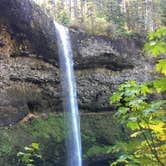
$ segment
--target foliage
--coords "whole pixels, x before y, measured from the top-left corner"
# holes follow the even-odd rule
[[[18,159],[16,155],[18,151],[22,151],[23,148],[28,145],[32,142],[37,142],[41,145],[40,146],[39,152],[40,150],[42,157],[43,155],[42,161],[45,165],[49,165],[52,164],[53,160],[57,162],[61,160],[60,159],[64,157],[64,139],[63,118],[62,116],[55,113],[55,114],[48,115],[48,117],[39,117],[36,119],[31,119],[28,123],[15,125],[8,128],[2,128],[0,131],[0,161],[0,165],[4,165],[5,163],[5,166],[17,165],[18,163]],[[42,165],[40,159],[38,159],[34,161],[36,162],[40,161],[40,166]]]
[[[115,115],[123,125],[124,125],[131,131],[127,132],[131,135],[126,142],[118,142],[115,146],[110,149],[110,152],[119,152],[120,156],[116,161],[111,164],[111,166],[117,165],[118,163],[122,163],[127,166],[140,165],[151,166],[155,166],[159,165],[164,166],[166,163],[165,159],[166,157],[166,113],[165,108],[166,104],[166,100],[162,99],[149,100],[149,95],[156,94],[156,93],[165,92],[166,78],[165,79],[166,71],[166,59],[160,59],[156,65],[156,71],[161,73],[159,78],[150,82],[138,83],[134,81],[128,81],[124,83],[119,86],[119,91],[113,94],[110,99],[110,103],[113,104],[114,103],[117,107],[117,111]],[[151,53],[155,57],[162,53],[166,52],[165,48],[166,44],[165,42],[166,32],[166,28],[161,28],[156,31],[150,33],[148,37],[148,41],[145,45],[145,49]]]
[[[49,113],[46,115],[42,115],[37,118],[31,119],[27,122],[22,124],[22,123],[17,124],[10,127],[2,127],[0,131],[0,165],[11,166],[11,165],[15,166],[18,165],[18,158],[16,155],[18,151],[22,152],[25,146],[29,145],[33,142],[37,142],[40,146],[40,150],[42,157],[42,161],[44,166],[63,166],[64,164],[65,144],[64,123],[63,115],[60,113]],[[121,129],[112,116],[112,113],[104,114],[90,114],[85,114],[81,115],[81,133],[83,148],[83,156],[85,160],[101,153],[102,154],[107,151],[106,145],[109,149],[110,144],[115,144],[115,141],[121,137]],[[111,130],[113,132],[108,132]]]
[[[12,146],[10,142],[10,138],[11,139],[7,133],[3,131],[1,132],[0,143],[0,157],[2,157],[2,156],[10,154],[10,153],[12,150]]]
[[[26,131],[34,137],[41,140],[44,139],[49,139],[53,137],[57,142],[59,142],[63,141],[64,137],[64,126],[63,117],[60,115],[56,117],[57,116],[51,116],[51,114],[48,118],[42,119],[44,118],[39,118],[31,122],[31,126],[25,126]]]
[[[90,148],[89,148],[86,154],[86,158],[94,156],[92,157],[97,156],[105,155],[108,150],[110,147],[108,146],[94,145]]]
[[[113,33],[118,32],[119,34],[129,32],[146,32],[155,29],[160,25],[163,25],[165,22],[165,9],[166,9],[164,0],[158,0],[148,1],[136,0],[138,1],[132,0],[127,1],[125,0],[103,0],[105,1],[97,0],[58,0],[54,1],[46,0],[45,1],[39,0],[34,0],[42,6],[47,13],[51,14],[55,19],[57,21],[63,24],[70,26],[74,26],[89,33],[107,35],[111,34],[109,33],[107,34],[108,29],[111,29],[110,24],[112,25],[111,27],[117,27]],[[101,32],[100,30],[101,27]]]
[[[111,165],[115,165],[116,162],[121,162],[129,164],[138,163],[142,165],[146,165],[147,160],[150,165],[151,162],[156,165],[160,165],[160,163],[164,162],[166,155],[164,152],[166,149],[165,143],[166,139],[165,134],[166,136],[166,130],[165,123],[166,113],[163,108],[166,101],[164,100],[158,100],[146,102],[148,101],[148,94],[153,92],[151,86],[146,83],[138,84],[134,81],[128,81],[120,86],[118,92],[114,94],[111,98],[111,103],[116,103],[118,110],[114,115],[119,119],[121,123],[125,124],[127,128],[128,128],[132,131],[130,135],[129,142],[128,144],[122,143],[128,153],[130,148],[130,153],[125,154],[121,155],[118,160]],[[137,146],[131,147],[133,146],[132,142],[134,139],[141,140]],[[146,162],[145,161],[146,158]]]
[[[121,132],[120,128],[113,117],[112,116],[111,112],[110,114],[99,114],[86,115],[81,117],[82,125],[81,133],[83,152],[83,158],[86,159],[90,158],[94,156],[99,156],[108,153],[106,153],[109,147],[110,149],[110,144],[114,144],[115,142],[115,140],[119,139],[121,136]],[[111,130],[113,132],[108,132]],[[111,118],[111,122],[110,120]]]
[[[70,20],[66,12],[64,11],[62,11],[58,13],[57,20],[55,20],[65,25],[69,25],[70,24]]]
[[[24,152],[18,152],[17,155],[20,159],[22,162],[23,164],[24,162],[26,166],[35,166],[35,161],[42,158],[42,156],[40,154],[39,144],[37,143],[33,143],[28,147],[24,147]]]
[[[145,50],[149,51],[154,57],[159,56],[157,55],[162,54],[166,52],[166,41],[165,43],[166,37],[166,27],[161,27],[163,28],[159,28],[157,31],[153,32],[155,31],[149,33],[148,40],[148,41],[145,45]],[[164,64],[162,64],[160,65],[164,67]]]

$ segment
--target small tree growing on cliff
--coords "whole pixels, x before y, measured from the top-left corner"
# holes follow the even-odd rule
[[[139,84],[134,81],[129,81],[119,86],[119,91],[115,93],[111,96],[110,103],[116,105],[118,109],[115,115],[120,121],[124,125],[129,129],[129,133],[131,133],[127,141],[123,142],[119,142],[109,151],[114,152],[119,152],[120,154],[119,158],[110,165],[114,166],[120,163],[124,164],[126,166],[140,165],[145,166],[165,166],[166,164],[166,113],[165,108],[166,104],[166,100],[162,99],[163,98],[149,101],[148,96],[150,94],[154,94],[159,93],[162,97],[162,93],[166,91],[166,59],[159,59],[156,65],[156,71],[161,73],[157,80],[153,80],[152,82],[144,82]],[[151,53],[155,57],[166,52],[166,41],[165,43],[166,35],[166,27],[158,29],[156,32],[151,32],[148,37],[148,41],[145,45],[145,50]]]

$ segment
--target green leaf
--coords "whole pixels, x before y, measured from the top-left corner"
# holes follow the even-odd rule
[[[158,100],[160,101],[157,100],[155,101],[153,101],[147,105],[147,106],[143,111],[144,115],[147,116],[147,115],[155,112],[159,112],[160,108],[161,109],[165,102],[164,100]]]
[[[153,42],[153,46],[151,42],[151,50],[150,51],[154,57],[159,56],[157,55],[162,54],[166,52],[165,43],[166,42],[161,41],[158,41],[154,44]]]
[[[155,32],[155,36],[159,38],[165,37],[166,35],[166,27],[162,27],[160,28]]]
[[[145,45],[144,47],[147,52],[149,52],[155,57],[166,52],[166,44],[164,38],[165,40],[166,34],[166,27],[161,27],[163,28],[159,28],[157,31],[149,33],[148,40],[148,41]]]
[[[122,97],[122,93],[120,92],[115,92],[117,93],[113,93],[113,94],[110,98],[110,104],[112,104],[120,101]]]
[[[118,109],[118,113],[121,115],[122,115],[126,114],[129,110],[129,108],[125,107],[121,107]]]
[[[37,143],[32,143],[31,146],[33,149],[39,150],[39,144]]]
[[[137,95],[140,91],[140,89],[139,88],[131,87],[133,88],[128,88],[125,92],[125,96],[132,97],[136,96],[136,93]]]
[[[27,151],[33,151],[34,149],[30,147],[25,147],[23,148]]]
[[[155,32],[150,32],[148,38],[150,40],[156,39],[155,38]]]
[[[143,97],[139,97],[141,98],[136,98],[133,100],[129,101],[129,106],[133,108],[139,109],[141,106],[142,104],[143,106],[145,98]]]
[[[138,132],[134,132],[134,133],[129,136],[131,137],[136,137],[142,133],[141,131],[136,131]]]
[[[166,60],[164,59],[163,59],[159,60],[159,61],[156,65],[156,71],[160,72],[165,75],[166,75]]]
[[[132,164],[132,166],[133,166],[140,163],[141,162],[137,159],[136,158],[134,155],[129,155],[128,158],[135,163],[137,164]]]
[[[141,90],[140,91],[142,95],[143,93],[144,97],[148,94],[146,93],[152,94],[153,93],[152,86],[151,84],[153,84],[148,82],[147,84],[147,82],[143,82],[143,84],[141,86]]]
[[[121,120],[122,122],[122,120],[125,116],[123,115],[127,114],[127,113],[129,110],[129,108],[125,107],[120,107],[114,115],[116,116],[114,117],[118,117],[116,118],[124,116],[123,117]]]
[[[133,121],[129,121],[127,124],[127,127],[131,129],[132,130],[140,129],[139,128],[139,126],[137,122]]]
[[[154,80],[153,83],[154,87],[158,93],[165,91],[166,91],[166,78],[164,77],[157,80]]]
[[[19,152],[18,151],[17,156],[21,156],[25,154],[23,152]]]

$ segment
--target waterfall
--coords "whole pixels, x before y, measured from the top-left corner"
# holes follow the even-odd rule
[[[67,166],[82,166],[82,154],[81,146],[80,125],[80,120],[79,116],[77,100],[76,89],[76,84],[74,76],[73,62],[72,57],[72,51],[70,41],[69,29],[57,23],[55,23],[56,35],[58,46],[59,53],[60,69],[62,90],[63,104],[65,116],[65,120],[67,128],[66,130],[67,132],[66,149],[67,147]]]

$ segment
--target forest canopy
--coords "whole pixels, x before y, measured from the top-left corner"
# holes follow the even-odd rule
[[[166,26],[166,0],[55,0],[47,0],[43,1],[39,0],[35,0],[46,12],[53,16],[55,20],[59,22],[68,26],[76,27],[80,29],[90,33],[111,35],[112,34],[119,33],[117,34],[134,32],[137,33],[143,32],[145,33],[156,29],[161,26]]]

